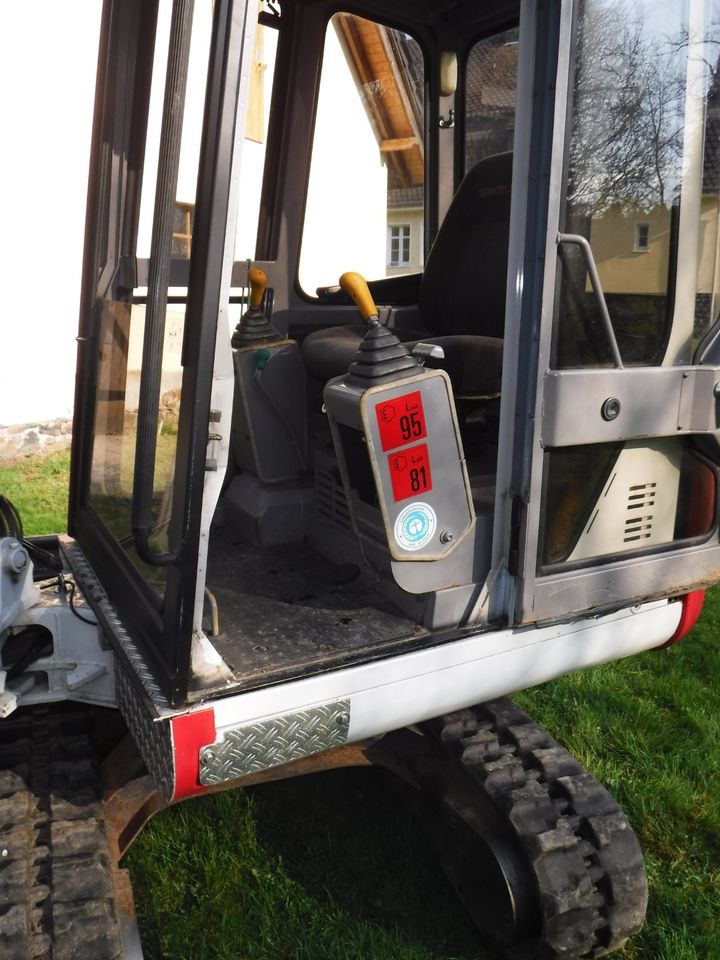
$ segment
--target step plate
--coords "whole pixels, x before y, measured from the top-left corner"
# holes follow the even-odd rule
[[[255,723],[226,729],[221,740],[200,750],[200,783],[207,786],[218,784],[346,744],[350,719],[350,700],[346,699],[320,705],[312,709],[275,717]]]

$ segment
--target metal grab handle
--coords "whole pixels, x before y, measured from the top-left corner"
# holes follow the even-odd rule
[[[567,243],[580,246],[590,278],[591,284],[599,306],[601,317],[613,359],[614,366],[618,369],[624,368],[616,337],[605,299],[591,247],[587,239],[581,235],[557,233],[557,246]]]

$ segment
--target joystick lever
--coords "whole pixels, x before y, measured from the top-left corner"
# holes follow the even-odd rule
[[[356,305],[364,320],[370,324],[380,324],[378,311],[365,279],[360,273],[350,271],[343,274],[339,279],[339,283],[344,292],[348,294]]]

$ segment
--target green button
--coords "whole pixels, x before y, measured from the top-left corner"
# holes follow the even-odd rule
[[[271,357],[271,351],[266,348],[262,348],[257,351],[256,356],[256,369],[260,370],[264,370],[268,363]]]

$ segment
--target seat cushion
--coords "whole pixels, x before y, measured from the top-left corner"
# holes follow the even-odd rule
[[[306,337],[301,344],[301,353],[309,375],[324,382],[346,373],[354,358],[360,344],[369,328],[366,323],[330,327],[316,331]],[[393,331],[401,340],[417,339],[417,332],[409,332],[405,335],[398,331]]]
[[[410,351],[418,341],[442,346],[445,355],[444,359],[429,358],[426,364],[427,368],[442,369],[449,373],[455,396],[461,399],[480,398],[499,395],[500,390],[503,341],[499,338],[469,335],[434,337],[420,336],[416,333],[412,339],[403,339]],[[346,372],[354,358],[360,344],[368,329],[366,324],[333,327],[311,333],[303,342],[301,349],[306,368],[311,377],[325,382]]]

